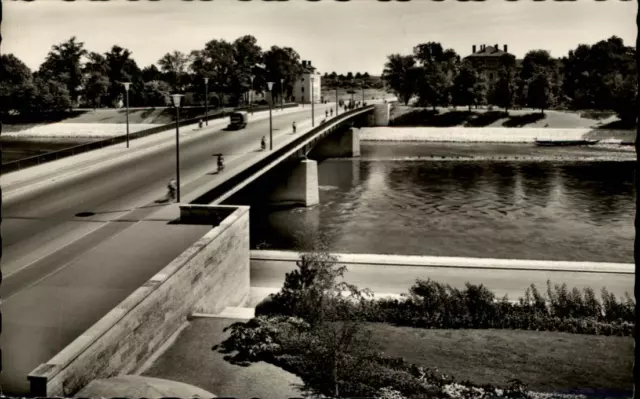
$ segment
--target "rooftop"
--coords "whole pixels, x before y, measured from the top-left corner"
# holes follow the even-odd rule
[[[500,49],[497,45],[491,46],[486,46],[482,45],[476,52],[474,47],[474,51],[470,55],[464,58],[488,57],[499,57],[503,55],[508,54],[506,45],[504,46],[504,50],[500,50]]]

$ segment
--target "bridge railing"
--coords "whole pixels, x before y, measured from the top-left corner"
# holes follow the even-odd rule
[[[49,162],[94,150],[122,143],[127,140],[127,134],[112,137],[66,148],[61,150],[50,152],[5,163],[1,165],[1,174],[4,174],[29,167]],[[129,139],[131,140],[140,138],[172,129],[177,124],[173,123],[167,124],[135,132],[129,133]],[[207,116],[206,119],[202,116],[181,120],[178,125],[181,127],[198,123],[200,119],[204,120],[214,120],[224,118],[234,111],[222,111]],[[262,111],[270,108],[269,106],[259,105],[250,109],[253,111]],[[289,108],[296,107],[298,104],[285,104],[282,108]],[[244,107],[237,110],[246,110]]]
[[[233,190],[240,185],[245,185],[259,177],[265,169],[270,169],[307,146],[322,138],[321,133],[328,133],[343,124],[349,121],[353,116],[365,113],[374,109],[373,104],[363,107],[348,111],[337,117],[330,119],[307,132],[294,140],[275,150],[240,172],[230,177],[212,189],[201,195],[192,201],[191,204],[219,204],[239,190]]]

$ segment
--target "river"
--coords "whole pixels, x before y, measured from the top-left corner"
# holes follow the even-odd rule
[[[585,261],[633,262],[634,162],[606,161],[562,161],[440,160],[438,156],[478,156],[531,155],[531,145],[439,145],[423,143],[362,143],[360,158],[325,160],[319,163],[320,204],[310,208],[281,209],[265,206],[261,198],[240,195],[233,201],[251,205],[251,243],[253,248],[274,249],[298,249],[321,234],[335,252],[364,253]],[[544,150],[546,155],[591,152],[602,155],[602,149],[587,150],[554,148]]]

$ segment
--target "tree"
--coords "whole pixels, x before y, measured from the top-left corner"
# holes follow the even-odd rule
[[[292,95],[293,86],[294,82],[302,77],[302,68],[299,54],[293,49],[289,47],[282,47],[272,46],[264,55],[264,62],[266,69],[266,78],[276,83],[274,93],[284,93],[288,95]],[[280,83],[280,79],[284,79],[284,90],[278,90]]]
[[[419,73],[415,68],[415,60],[411,55],[405,56],[398,54],[393,54],[388,57],[382,77],[406,106],[411,98],[417,91]]]
[[[366,73],[363,73],[362,77],[365,79],[369,79],[370,78],[370,74],[369,76],[368,72],[364,72]]]
[[[481,75],[470,62],[464,62],[460,70],[459,74],[455,77],[453,85],[453,99],[455,104],[460,105],[465,105],[469,107],[469,111],[471,111],[471,106],[479,103],[483,100],[483,96],[486,92],[486,83]]]
[[[124,91],[123,82],[132,82],[129,92],[129,99],[133,104],[141,102],[141,94],[143,90],[143,86],[142,75],[140,70],[135,62],[131,57],[131,52],[115,44],[110,51],[105,54],[106,65],[108,69],[109,87],[107,95],[107,100],[112,104],[124,97]]]
[[[35,88],[33,82],[32,74],[28,67],[20,60],[12,54],[0,55],[0,113],[6,114],[11,111],[16,111],[22,114],[28,113],[33,99],[35,95]]]
[[[234,51],[235,71],[231,84],[231,91],[235,96],[239,96],[244,93],[248,93],[251,88],[251,75],[255,75],[254,70],[255,66],[263,61],[263,55],[262,50],[257,44],[256,38],[250,35],[246,35],[235,40],[233,44]]]
[[[352,72],[348,72],[346,76],[346,79],[349,80],[353,80],[354,77]]]
[[[65,85],[70,98],[75,105],[83,83],[83,73],[81,64],[81,60],[87,53],[82,42],[76,42],[76,36],[58,45],[54,45],[48,55],[44,62],[39,69],[38,75],[44,82],[57,81]]]
[[[95,108],[100,107],[101,103],[103,97],[107,95],[109,87],[109,81],[107,77],[101,74],[97,73],[92,73],[86,81],[85,85],[84,94],[86,101],[90,103]]]
[[[154,80],[156,81],[145,82],[144,85],[143,96],[145,104],[151,106],[165,106],[170,104],[170,98],[169,98],[171,89],[168,83],[160,80]]]
[[[436,106],[442,105],[447,102],[447,96],[449,87],[451,84],[448,76],[442,68],[441,63],[431,63],[422,67],[418,86],[419,102],[424,105],[431,105],[435,111]]]
[[[173,51],[172,53],[167,53],[157,62],[160,67],[160,70],[170,76],[173,87],[176,92],[180,92],[183,91],[184,85],[183,77],[187,71],[192,57],[179,51]]]
[[[498,75],[498,79],[490,94],[490,102],[500,107],[505,108],[505,112],[507,112],[514,102],[517,90],[515,77],[516,67],[515,57],[507,54],[500,59],[501,66]]]
[[[47,113],[48,112],[54,112],[67,111],[73,106],[69,92],[65,84],[61,82],[51,79],[46,79],[42,77],[36,77],[34,81],[36,94],[33,104],[34,111]]]
[[[108,67],[105,57],[98,53],[92,52],[87,55],[87,60],[84,65],[83,70],[84,75],[83,78],[84,82],[83,92],[83,96],[86,102],[95,108],[100,106],[105,96],[107,95],[110,83],[108,76]]]
[[[349,365],[353,365],[354,361],[347,361],[349,357],[362,356],[372,353],[371,336],[363,328],[363,315],[362,308],[371,296],[371,291],[361,289],[342,281],[347,267],[338,265],[336,257],[329,252],[327,238],[312,241],[311,249],[300,254],[300,259],[296,264],[298,269],[286,274],[284,286],[280,292],[271,296],[267,306],[257,306],[255,315],[283,315],[299,317],[305,320],[310,325],[310,334],[305,335],[298,343],[299,350],[315,365],[318,371],[315,377],[319,386],[327,387],[330,380],[332,389],[332,397],[340,397],[340,383],[342,376],[350,375],[354,370],[349,369]]]
[[[154,65],[150,65],[142,69],[141,74],[142,78],[144,82],[150,82],[160,80],[162,79],[162,74],[158,68]]]
[[[218,40],[214,39],[206,43],[204,50],[199,50],[192,52],[193,61],[191,65],[192,72],[198,76],[209,78],[209,87],[211,92],[217,93],[219,98],[222,99],[224,95],[230,93],[234,70],[234,48],[232,44],[224,40]]]
[[[554,102],[553,91],[553,85],[552,80],[548,73],[540,71],[530,79],[527,90],[527,95],[528,105],[533,108],[541,109],[541,113],[544,114],[544,110],[552,106]]]

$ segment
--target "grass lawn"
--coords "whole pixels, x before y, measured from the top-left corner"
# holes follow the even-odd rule
[[[390,357],[402,357],[409,362],[431,368],[436,368],[441,372],[452,376],[459,380],[469,380],[475,383],[505,385],[509,380],[517,378],[527,384],[530,390],[544,392],[574,392],[578,390],[584,393],[601,394],[606,391],[610,394],[624,394],[632,392],[633,339],[629,337],[609,337],[550,332],[502,330],[434,330],[392,326],[385,324],[369,324],[376,347]]]
[[[437,107],[438,114],[434,116],[431,108],[422,108],[398,104],[392,108],[391,117],[398,126],[428,126],[447,127],[458,126],[481,127],[534,127],[563,128],[587,128],[630,129],[621,124],[615,115],[608,113],[578,112],[554,110],[546,110],[543,116],[539,110],[526,109],[510,110],[507,118],[504,114],[504,110],[496,108],[492,111],[485,109],[473,109],[470,113],[466,107],[459,107],[454,111],[447,108]]]

